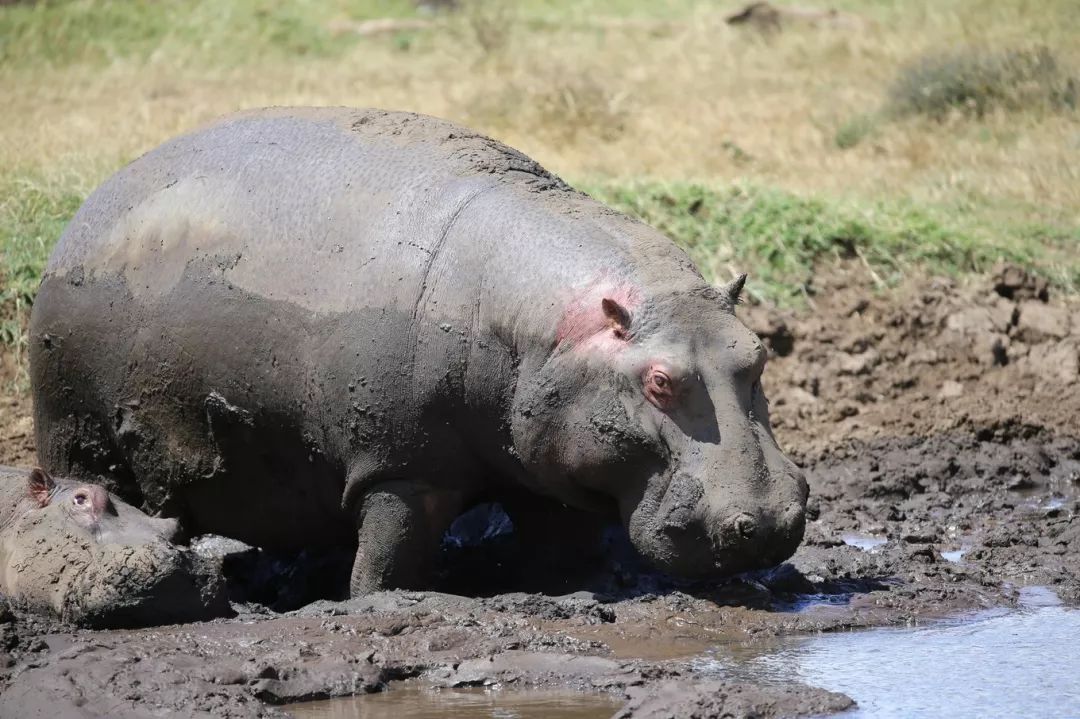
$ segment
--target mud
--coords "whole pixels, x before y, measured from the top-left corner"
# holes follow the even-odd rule
[[[785,314],[749,305],[741,311],[775,351],[765,376],[779,441],[804,466],[811,489],[806,539],[789,563],[705,586],[638,572],[632,562],[614,561],[593,591],[554,595],[505,592],[477,599],[431,592],[388,592],[346,601],[320,601],[280,614],[265,605],[288,606],[263,590],[233,597],[236,619],[123,632],[73,631],[20,612],[0,611],[0,717],[65,716],[286,716],[289,703],[380,691],[388,686],[536,688],[608,693],[623,706],[618,716],[787,716],[828,714],[851,704],[845,696],[797,684],[718,679],[694,659],[713,647],[754,652],[781,638],[867,627],[908,626],[985,608],[1018,606],[1024,586],[1046,585],[1069,607],[1080,602],[1080,410],[1077,305],[1009,269],[967,287],[937,279],[878,294],[854,268],[820,277],[811,308]],[[246,548],[236,548],[247,578],[268,565]],[[5,414],[4,433],[20,420]]]

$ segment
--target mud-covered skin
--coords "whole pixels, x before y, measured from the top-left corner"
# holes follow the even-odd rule
[[[177,533],[177,520],[153,518],[109,495],[101,486],[64,479],[55,479],[39,469],[28,470],[0,466],[0,591],[18,606],[51,614],[64,622],[87,626],[134,626],[157,623],[206,619],[230,612],[215,568],[171,544]]]
[[[90,197],[59,240],[33,308],[30,351],[39,455],[45,467],[74,476],[100,478],[125,497],[181,519],[192,534],[211,532],[272,549],[358,544],[351,591],[425,586],[442,533],[454,517],[476,501],[523,489],[602,515],[621,516],[638,551],[659,568],[686,575],[713,575],[777,563],[792,554],[802,535],[807,485],[773,441],[759,379],[765,355],[760,342],[732,314],[739,287],[711,289],[681,250],[660,234],[577,193],[518,152],[443,121],[416,115],[365,110],[293,108],[241,114],[168,143],[123,169]]]

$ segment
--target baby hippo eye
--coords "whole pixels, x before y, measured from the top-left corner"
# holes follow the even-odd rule
[[[84,491],[80,490],[73,495],[73,503],[78,506],[85,506],[89,500],[88,494]]]

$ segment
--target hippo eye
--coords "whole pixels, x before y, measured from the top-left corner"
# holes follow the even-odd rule
[[[644,392],[648,400],[659,409],[664,410],[669,409],[675,400],[675,384],[671,376],[663,369],[653,366],[646,371],[644,378]]]
[[[75,494],[72,501],[76,505],[80,506],[84,506],[87,502],[89,498],[87,493],[80,491]]]

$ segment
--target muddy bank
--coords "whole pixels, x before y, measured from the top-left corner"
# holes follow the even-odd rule
[[[812,492],[806,541],[789,563],[712,586],[676,583],[619,564],[590,591],[561,596],[519,593],[473,598],[434,593],[389,592],[346,602],[321,601],[283,615],[263,608],[264,593],[237,604],[237,619],[127,632],[73,631],[20,613],[0,612],[0,717],[65,716],[284,716],[282,704],[374,691],[404,679],[432,686],[553,687],[611,694],[625,704],[619,717],[680,715],[786,716],[835,712],[851,703],[845,696],[797,685],[769,685],[719,680],[693,659],[711,647],[764,647],[776,638],[862,627],[905,625],[990,607],[1016,606],[1022,586],[1047,585],[1068,604],[1080,603],[1080,394],[1074,360],[1080,335],[1075,304],[1052,296],[1035,279],[1003,273],[965,288],[938,279],[882,296],[842,273],[822,279],[811,310],[785,314],[754,307],[743,307],[776,352],[766,375],[778,437],[806,469]],[[0,461],[26,461],[5,443]],[[4,433],[23,420],[4,415]]]
[[[276,705],[380,690],[393,681],[416,679],[434,686],[550,687],[609,692],[628,703],[619,716],[663,716],[673,691],[707,716],[789,716],[839,710],[847,699],[806,687],[745,685],[700,674],[693,658],[710,647],[767,643],[771,637],[924,621],[966,610],[1015,605],[1021,585],[1045,583],[1070,602],[1080,597],[1075,481],[1080,464],[1080,443],[1070,439],[941,437],[850,444],[818,459],[810,469],[818,511],[805,544],[790,562],[777,569],[733,579],[717,587],[674,585],[655,577],[637,577],[638,585],[617,596],[584,592],[558,597],[519,593],[476,599],[443,594],[391,592],[344,602],[321,601],[286,615],[250,612],[232,620],[128,632],[68,632],[27,617],[6,615],[3,627],[10,657],[0,716],[201,716],[284,716]],[[868,548],[872,536],[885,543]]]

